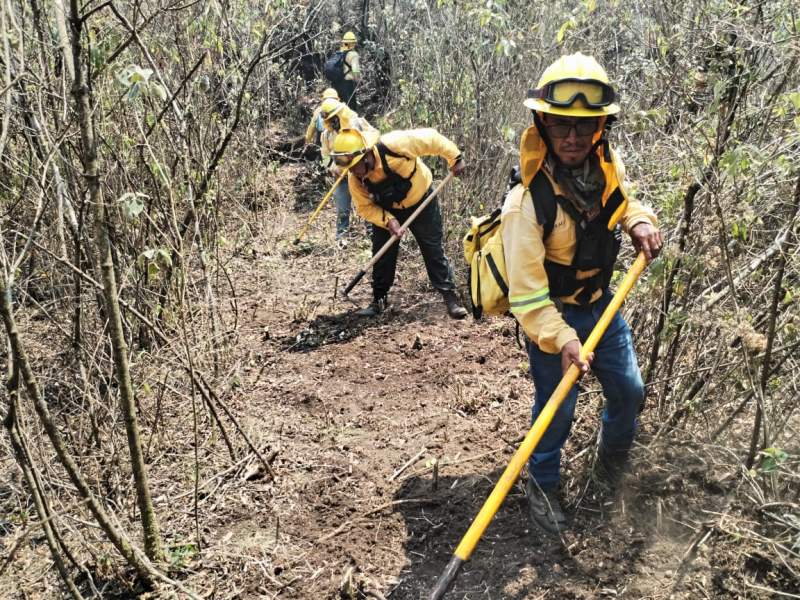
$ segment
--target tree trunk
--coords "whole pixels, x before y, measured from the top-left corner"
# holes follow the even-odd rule
[[[89,200],[95,211],[96,243],[97,261],[101,268],[104,301],[113,351],[113,359],[120,397],[120,405],[125,423],[132,469],[143,530],[145,551],[150,560],[159,561],[162,556],[158,524],[153,507],[144,460],[128,357],[128,348],[125,340],[118,297],[118,292],[112,257],[107,218],[107,212],[100,184],[98,159],[89,98],[90,92],[84,80],[80,57],[82,20],[79,13],[77,0],[71,0],[72,47],[75,70],[73,93],[81,131],[82,159],[89,195]]]
[[[68,452],[62,436],[56,427],[46,402],[37,383],[28,358],[20,338],[13,312],[11,297],[11,280],[4,280],[0,286],[0,310],[11,349],[12,357],[22,383],[53,446],[59,461],[64,467],[72,483],[81,497],[86,499],[89,509],[108,538],[130,565],[135,568],[140,577],[149,585],[153,584],[152,568],[142,560],[141,554],[136,550],[111,521],[103,506],[92,493],[73,459]]]
[[[59,49],[61,50],[64,63],[68,73],[70,82],[75,81],[75,64],[73,61],[73,57],[70,52],[70,46],[66,23],[66,15],[63,0],[53,0],[54,11],[57,28],[59,43]]]
[[[6,385],[9,399],[7,414],[3,420],[3,424],[8,432],[13,453],[28,486],[44,533],[46,541],[58,571],[72,598],[79,600],[83,598],[69,574],[65,563],[60,553],[55,531],[55,526],[52,520],[52,516],[36,483],[32,463],[28,462],[22,440],[19,434],[16,421],[16,410],[19,387],[18,370],[12,357],[10,354],[9,365],[9,377]]]

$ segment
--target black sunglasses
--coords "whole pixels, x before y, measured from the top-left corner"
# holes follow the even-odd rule
[[[545,122],[544,125],[548,133],[552,138],[561,139],[568,137],[571,130],[575,130],[576,136],[581,137],[587,136],[596,132],[599,124],[598,119],[594,118],[580,118],[573,122],[563,122],[549,123]]]

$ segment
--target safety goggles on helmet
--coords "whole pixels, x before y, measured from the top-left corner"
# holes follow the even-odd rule
[[[360,150],[353,152],[331,152],[330,156],[336,165],[340,167],[353,167],[365,156],[368,150],[366,147]]]
[[[529,91],[528,97],[542,100],[554,106],[561,107],[568,107],[573,105],[579,98],[587,108],[601,108],[609,106],[617,100],[617,95],[610,85],[601,81],[572,78],[565,78],[548,83],[541,87]]]

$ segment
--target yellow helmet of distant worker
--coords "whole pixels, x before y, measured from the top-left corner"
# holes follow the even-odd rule
[[[345,105],[345,104],[334,98],[328,98],[323,101],[320,108],[320,113],[324,121],[326,121],[332,118],[341,112]]]
[[[322,99],[332,99],[339,100],[339,96],[337,91],[333,88],[326,88],[322,93]]]
[[[523,104],[531,110],[557,115],[580,117],[592,117],[612,115],[620,111],[617,94],[611,85],[605,69],[592,57],[579,53],[562,56],[548,67],[541,76],[536,89],[530,90]]]
[[[373,146],[359,130],[353,129],[344,129],[337,134],[330,154],[338,166],[351,168],[359,162]]]
[[[355,45],[357,43],[357,39],[355,35],[352,31],[347,31],[344,35],[341,41],[342,44],[351,44]]]

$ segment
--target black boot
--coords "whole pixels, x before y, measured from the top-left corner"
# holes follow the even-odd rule
[[[468,315],[467,311],[461,304],[455,291],[449,290],[443,290],[441,293],[447,308],[447,311],[450,317],[454,319],[463,319]]]
[[[374,317],[380,315],[388,306],[387,296],[376,298],[365,308],[357,310],[355,314],[359,316]]]
[[[530,477],[526,485],[526,492],[528,503],[529,516],[532,522],[547,533],[553,535],[558,535],[567,528],[566,518],[561,507],[557,490],[542,490]]]
[[[629,450],[620,450],[612,451],[607,449],[601,444],[599,449],[595,466],[595,477],[598,482],[613,491],[617,488],[626,470],[629,457]]]

